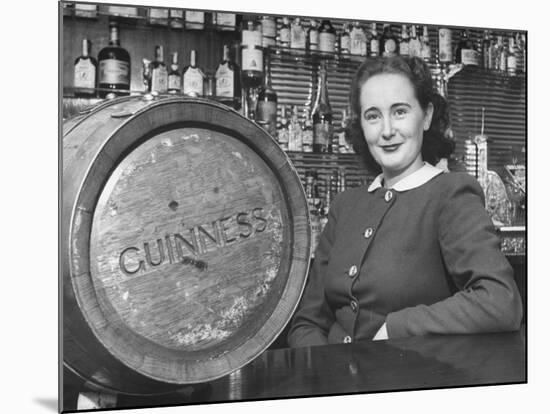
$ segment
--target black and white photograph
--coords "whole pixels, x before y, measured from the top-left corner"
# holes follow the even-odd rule
[[[485,411],[516,412],[533,404],[537,376],[544,371],[539,349],[543,344],[544,309],[530,309],[546,291],[537,285],[546,272],[532,261],[544,243],[543,216],[531,213],[548,184],[532,184],[533,164],[547,153],[539,144],[544,135],[530,126],[535,113],[531,86],[545,79],[531,75],[532,55],[545,53],[531,23],[504,15],[471,16],[449,10],[461,4],[430,3],[391,11],[390,5],[344,2],[323,8],[308,0],[302,4],[205,1],[124,0],[108,2],[49,1],[47,18],[57,40],[56,69],[46,83],[56,83],[57,110],[46,115],[56,131],[38,132],[24,145],[38,158],[51,159],[43,177],[30,178],[37,195],[21,209],[48,203],[50,238],[40,243],[52,263],[22,255],[28,266],[43,266],[39,288],[49,305],[29,305],[35,314],[46,308],[57,320],[47,326],[35,315],[36,339],[51,335],[52,347],[30,339],[32,360],[48,360],[44,392],[32,392],[34,405],[46,412],[162,412],[362,410],[397,412]],[[23,132],[32,121],[32,89],[26,93],[27,121],[17,121]],[[42,44],[38,25],[30,40],[36,50]],[[30,360],[18,369],[44,371]],[[31,149],[39,134],[48,142]]]
[[[61,276],[61,411],[147,407],[526,382],[526,102],[527,32],[516,29],[370,21],[321,17],[130,5],[60,2],[62,105],[62,171],[60,240]]]

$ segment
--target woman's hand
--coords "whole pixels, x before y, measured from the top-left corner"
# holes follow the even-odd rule
[[[373,338],[373,342],[375,340],[387,340],[388,338],[387,330],[386,327],[386,323],[384,323],[378,331]]]

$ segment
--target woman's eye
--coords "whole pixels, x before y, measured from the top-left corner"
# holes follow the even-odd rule
[[[402,117],[407,113],[406,109],[402,108],[399,108],[395,110],[394,114],[398,117]]]
[[[379,118],[379,115],[375,113],[367,113],[365,116],[366,121],[373,121]]]

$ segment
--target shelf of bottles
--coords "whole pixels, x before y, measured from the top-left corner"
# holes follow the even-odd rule
[[[68,117],[109,97],[127,94],[167,93],[206,97],[231,106],[269,131],[287,153],[301,178],[310,202],[312,215],[320,217],[321,229],[331,198],[345,188],[369,183],[373,178],[353,153],[344,133],[350,110],[348,102],[349,86],[356,69],[367,57],[390,53],[415,55],[425,60],[430,68],[440,93],[447,96],[459,154],[467,154],[466,139],[474,135],[479,124],[477,111],[483,106],[494,108],[486,123],[492,142],[492,160],[503,166],[508,161],[511,148],[525,143],[525,91],[526,33],[478,28],[451,28],[438,26],[249,14],[207,12],[194,10],[97,5],[62,2],[64,54],[63,67],[63,116]],[[511,254],[522,254],[525,239],[520,230],[504,241],[503,249]],[[85,71],[94,66],[95,73],[91,76]],[[524,155],[516,164],[526,164]],[[123,82],[112,81],[114,76]]]

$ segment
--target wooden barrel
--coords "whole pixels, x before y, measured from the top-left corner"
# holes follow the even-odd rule
[[[284,328],[295,309],[304,286],[309,264],[310,242],[307,204],[299,177],[286,155],[268,133],[236,112],[220,104],[202,99],[125,97],[104,103],[87,114],[65,122],[63,146],[62,244],[63,296],[63,357],[65,367],[100,388],[131,394],[151,394],[165,391],[171,387],[205,382],[225,375],[245,365],[265,350]]]

